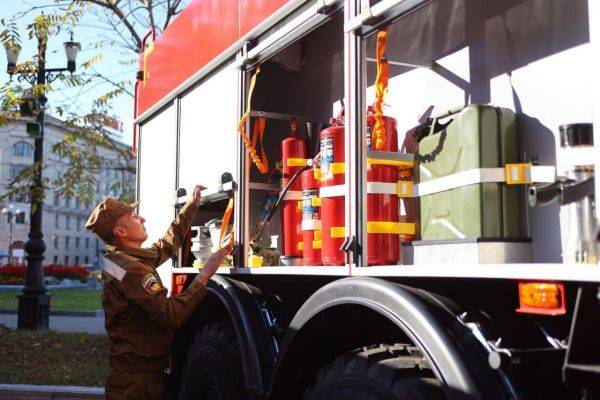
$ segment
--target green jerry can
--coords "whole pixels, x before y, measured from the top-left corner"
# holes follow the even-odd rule
[[[419,182],[425,182],[441,178],[453,179],[450,175],[475,169],[504,167],[505,163],[518,163],[518,149],[516,120],[514,112],[508,109],[472,104],[449,112],[437,119],[454,116],[442,131],[425,136],[420,142],[418,152]],[[420,233],[422,241],[439,240],[472,239],[508,239],[521,237],[520,208],[523,204],[522,191],[518,185],[507,185],[503,183],[478,183],[420,197]]]

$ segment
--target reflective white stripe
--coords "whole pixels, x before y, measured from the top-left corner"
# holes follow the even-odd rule
[[[303,231],[309,231],[320,230],[322,229],[322,225],[321,220],[311,219],[307,220],[302,220],[301,229]]]
[[[556,178],[556,167],[552,166],[533,166],[529,169],[530,171],[530,177],[532,182],[537,183],[551,183],[555,182]]]
[[[105,257],[102,258],[104,258],[104,262],[103,271],[105,272],[119,281],[121,281],[123,278],[126,272],[126,270],[116,264]]]
[[[397,195],[398,186],[397,183],[373,182],[367,182],[367,194],[382,194]]]
[[[288,191],[284,197],[284,200],[287,201],[302,200],[302,192],[300,191]]]
[[[484,183],[501,183],[506,181],[505,172],[505,168],[482,168],[464,171],[428,181],[420,183],[414,186],[413,193],[414,197],[424,196],[454,189],[470,185]],[[531,181],[539,183],[550,183],[555,181],[556,168],[552,166],[534,166],[528,169],[531,176]]]
[[[333,186],[322,186],[320,189],[320,197],[322,198],[337,197],[341,197],[346,195],[346,185],[335,185]]]

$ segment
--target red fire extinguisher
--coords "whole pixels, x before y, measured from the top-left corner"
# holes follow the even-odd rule
[[[315,178],[315,170],[310,169],[305,171],[301,174],[302,184],[302,222],[303,244],[303,264],[313,266],[322,265],[321,256],[321,238],[322,226],[320,216],[319,182]]]
[[[302,199],[301,194],[302,187],[301,182],[299,179],[292,183],[286,196],[284,199],[282,213],[283,217],[282,221],[283,243],[282,255],[285,257],[303,257],[300,244],[303,240],[301,227],[302,221],[302,209],[299,205]],[[294,174],[302,168],[307,156],[307,145],[306,140],[297,136],[296,127],[296,122],[292,120],[291,127],[291,136],[282,141],[281,149],[283,169],[282,187],[286,186]]]
[[[400,258],[400,238],[398,234],[384,233],[368,233],[368,265],[396,265]],[[399,209],[399,200],[397,194],[368,193],[367,198],[367,222],[398,223],[400,218]],[[398,178],[398,167],[391,165],[369,165],[367,169],[367,181],[372,184],[383,183],[397,184]],[[398,151],[398,140],[396,119],[383,115],[387,139],[383,148],[377,151],[385,151],[394,152]],[[372,107],[369,107],[367,115],[367,148],[370,152],[375,150],[371,148],[371,133],[374,129],[375,121]]]
[[[327,188],[332,186],[343,185],[345,181],[344,170],[345,161],[344,152],[344,134],[343,113],[338,118],[332,120],[332,126],[321,131],[320,135],[321,147],[321,198],[322,244],[321,256],[323,265],[345,265],[345,253],[340,249],[345,237],[345,200],[343,195],[327,194]]]

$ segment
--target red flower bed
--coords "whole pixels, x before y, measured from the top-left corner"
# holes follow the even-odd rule
[[[81,282],[86,282],[89,274],[88,270],[80,266],[74,265],[69,266],[53,265],[47,265],[43,267],[44,269],[44,276],[49,277],[54,277],[60,280],[67,279],[78,280]],[[25,283],[27,271],[27,265],[7,265],[0,267],[0,284],[21,284]]]

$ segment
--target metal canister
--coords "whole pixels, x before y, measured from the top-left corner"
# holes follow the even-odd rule
[[[562,200],[561,215],[563,255],[563,263],[581,263],[596,264],[598,260],[598,244],[594,235],[595,227],[593,190],[577,191],[581,194],[575,196],[576,201],[569,202],[568,195],[569,187],[580,186],[585,182],[593,182],[594,174],[594,165],[588,165],[566,167],[563,171],[563,176],[574,184],[565,186],[561,190]],[[559,126],[561,145],[562,149],[593,147],[593,125],[588,123],[572,124]],[[587,185],[588,188],[594,185]]]

